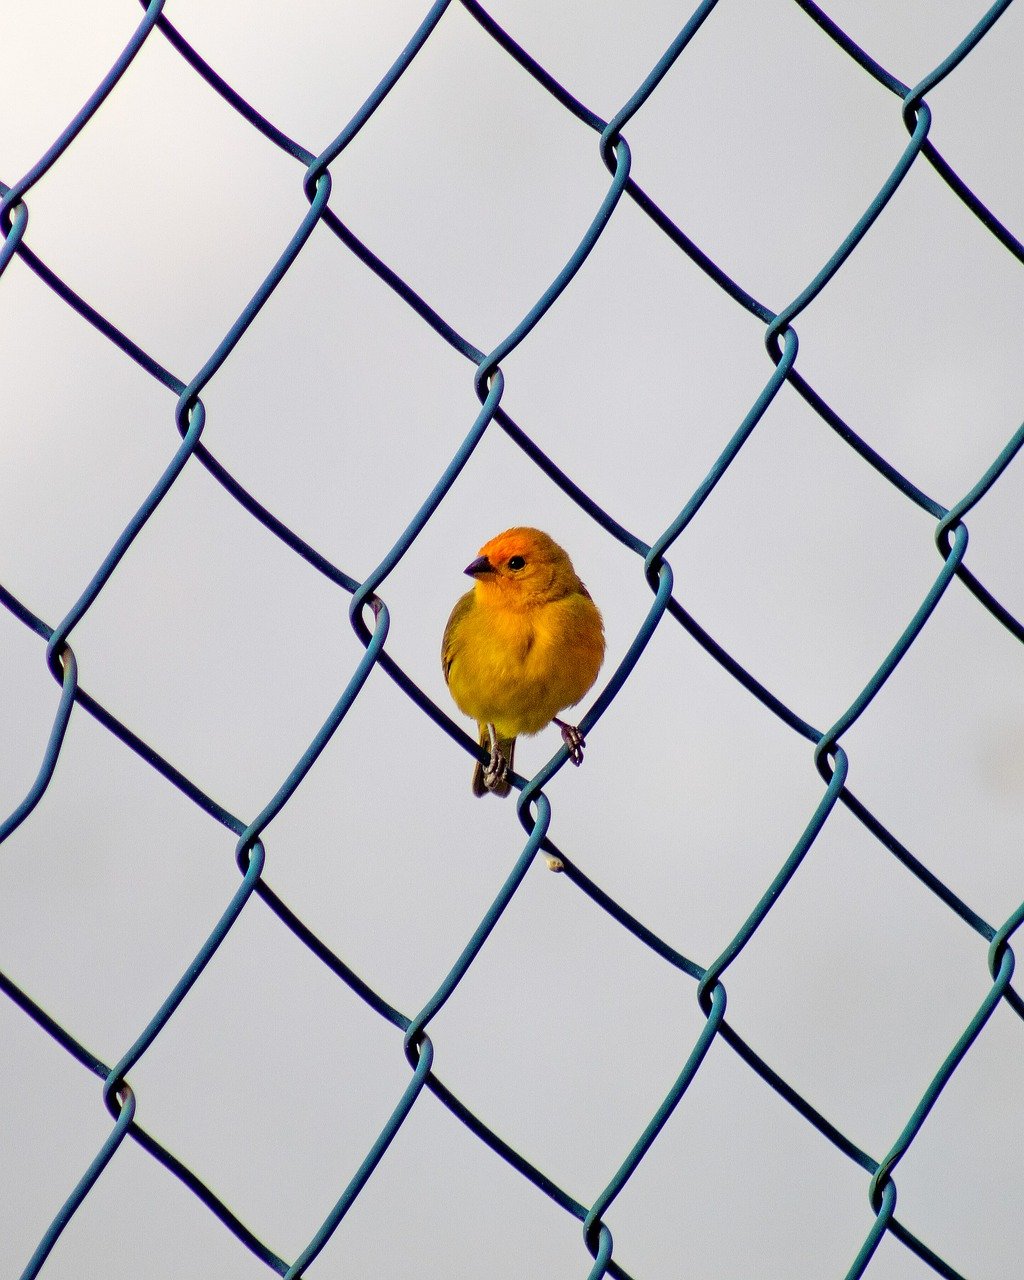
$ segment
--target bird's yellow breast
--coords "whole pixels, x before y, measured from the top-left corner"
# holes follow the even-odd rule
[[[445,671],[453,697],[462,710],[482,723],[490,723],[504,737],[535,733],[547,725],[561,710],[578,702],[594,683],[604,655],[602,617],[588,595],[576,592],[528,607],[510,608],[499,600],[491,603],[472,591],[458,601],[445,636]]]

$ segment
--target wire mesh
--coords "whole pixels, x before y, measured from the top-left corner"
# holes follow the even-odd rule
[[[962,1273],[897,1215],[897,1168],[923,1130],[934,1106],[1000,1005],[1024,1018],[1024,1004],[1013,986],[1013,936],[1024,917],[1024,903],[1002,921],[989,922],[909,849],[850,788],[846,740],[922,633],[954,580],[1016,641],[1024,639],[1023,625],[967,565],[968,515],[1000,480],[1024,442],[1021,425],[963,495],[948,507],[929,495],[848,424],[799,370],[797,322],[862,244],[908,174],[926,164],[1004,250],[1024,263],[1024,246],[971,189],[931,142],[932,112],[926,100],[982,44],[1010,3],[996,3],[916,85],[906,85],[855,43],[813,0],[792,0],[820,34],[901,104],[902,152],[853,226],[804,288],[777,312],[756,298],[706,254],[634,179],[627,128],[689,51],[718,0],[699,4],[637,89],[607,121],[580,101],[474,0],[460,1],[482,32],[572,118],[593,133],[608,178],[590,223],[559,271],[517,324],[488,350],[473,344],[343,222],[331,204],[335,166],[444,23],[453,0],[437,0],[363,105],[318,155],[292,139],[222,78],[169,20],[162,0],[153,0],[113,67],[66,129],[21,179],[2,187],[0,274],[17,260],[120,353],[176,398],[174,421],[179,438],[161,474],[65,615],[51,624],[0,584],[2,604],[45,646],[45,663],[61,691],[36,780],[0,827],[0,842],[31,820],[56,775],[72,716],[85,713],[234,838],[239,881],[180,979],[115,1062],[103,1061],[7,975],[0,974],[4,994],[72,1058],[102,1081],[102,1097],[113,1125],[21,1272],[35,1277],[126,1139],[171,1172],[257,1260],[286,1278],[304,1275],[336,1234],[413,1112],[430,1095],[534,1189],[580,1223],[589,1277],[639,1275],[615,1246],[609,1222],[616,1201],[701,1073],[715,1071],[713,1045],[725,1045],[825,1141],[866,1175],[870,1223],[845,1275],[865,1275],[885,1237],[944,1278]],[[417,1012],[397,1009],[292,910],[266,879],[265,829],[288,805],[379,669],[434,727],[473,756],[479,747],[398,663],[389,648],[388,580],[418,540],[484,438],[498,430],[608,537],[632,554],[650,592],[649,607],[580,723],[590,736],[633,675],[658,630],[677,626],[789,732],[809,742],[823,787],[798,838],[741,925],[707,965],[690,958],[603,890],[552,837],[553,804],[545,789],[568,760],[564,746],[531,778],[518,777],[517,814],[526,837],[514,864],[444,978]],[[251,820],[234,814],[132,730],[130,711],[117,715],[80,685],[74,638],[121,562],[188,468],[202,467],[250,518],[348,598],[348,614],[364,653],[287,777]],[[276,516],[221,463],[203,440],[207,392],[313,237],[327,232],[335,249],[375,274],[437,337],[470,364],[480,412],[417,511],[367,576],[347,572]],[[330,973],[400,1035],[409,1078],[357,1168],[331,1191],[332,1205],[298,1251],[283,1256],[137,1118],[133,1074],[255,899],[260,900]],[[69,286],[29,245],[33,190],[66,155],[150,41],[162,41],[272,147],[299,164],[307,208],[254,295],[192,378],[177,377]],[[566,882],[666,964],[690,979],[704,1021],[697,1039],[679,1054],[674,1081],[617,1168],[604,1170],[600,1194],[582,1201],[509,1143],[435,1073],[431,1025],[467,975],[540,854],[557,861]],[[888,1149],[867,1152],[769,1064],[726,1018],[728,976],[836,813],[845,809],[940,905],[986,943],[989,980],[985,992]],[[847,450],[932,521],[939,565],[925,594],[906,603],[902,631],[877,668],[829,726],[814,725],[792,709],[697,621],[676,593],[672,555],[785,386],[794,390]],[[709,471],[669,524],[648,542],[624,526],[544,451],[505,409],[505,365],[568,288],[621,210],[630,203],[735,304],[762,324],[770,374]]]

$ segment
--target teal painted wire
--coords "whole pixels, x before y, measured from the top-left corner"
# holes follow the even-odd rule
[[[152,490],[133,516],[70,611],[54,630],[47,647],[47,662],[56,679],[62,678],[58,654],[66,644],[71,632],[94,602],[127,551],[175,482],[195,448],[204,425],[205,413],[201,402],[195,402],[189,425],[182,443]]]
[[[131,1118],[128,1135],[156,1160],[174,1173],[236,1236],[245,1246],[267,1265],[283,1274],[288,1265],[263,1244],[191,1170]],[[4,974],[0,972],[0,989],[41,1028],[78,1062],[104,1081],[112,1070],[63,1028]]]
[[[305,1267],[316,1258],[328,1242],[372,1174],[423,1090],[433,1058],[433,1050],[428,1038],[424,1037],[419,1043],[419,1055],[412,1078],[381,1132],[325,1221],[286,1273],[285,1280],[293,1280],[303,1274]]]
[[[310,168],[307,178],[307,197],[312,195],[311,185],[344,150],[363,128],[411,64],[435,28],[452,0],[436,0],[400,54],[368,97],[331,144],[326,147]]]
[[[9,210],[22,202],[25,195],[48,171],[70,146],[85,126],[93,117],[138,54],[161,14],[165,0],[150,0],[149,4],[143,4],[145,15],[114,64],[84,105],[58,137],[24,176],[7,190],[0,204],[0,228],[6,232],[9,226]],[[5,264],[0,258],[0,272]]]
[[[537,817],[526,844],[495,898],[439,987],[412,1021],[406,1033],[405,1042],[407,1055],[413,1063],[417,1062],[424,1030],[448,1000],[478,954],[525,877],[545,835],[550,821],[550,805],[544,793],[538,793],[536,799]]]
[[[251,855],[242,881],[204,943],[172,990],[132,1045],[112,1068],[104,1084],[104,1096],[109,1108],[115,1094],[121,1089],[128,1071],[136,1064],[166,1025],[185,997],[191,990],[234,924],[252,894],[263,867],[265,856],[262,845],[257,841],[248,847]]]
[[[611,1233],[606,1225],[602,1223],[598,1229],[598,1243],[594,1254],[595,1258],[593,1266],[588,1273],[588,1280],[599,1280],[608,1274],[612,1260],[613,1240]]]
[[[795,299],[782,309],[768,325],[765,338],[766,345],[775,360],[782,357],[778,345],[780,335],[786,331],[791,323],[827,285],[835,276],[887,205],[906,176],[921,150],[930,125],[931,115],[927,105],[920,103],[914,133],[896,165],[861,217],[821,269]]]
[[[3,214],[5,221],[9,216],[10,226],[5,226],[0,222],[0,229],[3,233],[4,237],[3,243],[0,247],[0,275],[4,272],[9,263],[21,246],[28,223],[28,209],[22,202],[13,206],[13,211],[9,213],[5,208]],[[6,195],[11,194],[7,190]]]
[[[916,1134],[949,1077],[1000,999],[1013,1001],[1010,938],[1024,916],[1024,906],[996,932],[927,871],[845,790],[846,757],[837,740],[863,712],[917,637],[953,576],[958,576],[1008,629],[1024,639],[1020,625],[963,566],[967,534],[961,517],[985,494],[1020,448],[1022,427],[971,492],[949,512],[918,490],[852,432],[795,370],[796,336],[789,323],[828,282],[861,240],[920,153],[939,165],[927,136],[930,115],[922,97],[963,59],[1008,6],[998,3],[944,61],[912,91],[881,72],[886,86],[902,93],[904,118],[913,135],[904,155],[862,219],[806,289],[776,316],[727,278],[629,178],[629,148],[619,132],[662,80],[715,4],[702,3],[633,96],[607,126],[558,85],[474,3],[464,7],[564,105],[601,134],[601,156],[614,172],[612,186],[575,255],[511,334],[487,357],[467,342],[349,232],[326,204],[331,188],[327,168],[368,120],[432,32],[447,6],[436,3],[379,86],[331,146],[316,159],[269,123],[197,57],[151,4],[135,39],[137,48],[156,20],[176,49],[263,134],[303,162],[310,214],[260,291],[201,371],[187,387],[174,379],[51,276],[51,287],[180,397],[176,417],[184,442],[159,483],[65,620],[51,632],[0,587],[2,603],[47,640],[48,662],[63,685],[61,703],[39,779],[2,830],[8,833],[29,814],[51,778],[72,706],[76,700],[201,806],[240,835],[237,854],[245,878],[217,929],[151,1023],[106,1079],[109,1104],[123,1075],[147,1048],[190,988],[254,891],[354,990],[403,1030],[414,1075],[395,1111],[326,1222],[286,1274],[296,1276],[323,1249],[425,1086],[444,1098],[444,1087],[429,1073],[432,1050],[425,1026],[454,991],[518,887],[537,849],[555,849],[547,835],[551,809],[540,787],[566,762],[564,747],[528,784],[520,779],[519,815],[529,837],[517,864],[446,979],[416,1019],[406,1020],[367,988],[302,925],[261,879],[263,852],[258,833],[287,803],[360,691],[371,667],[379,663],[445,731],[474,751],[477,747],[422,695],[384,652],[389,614],[375,591],[418,535],[492,421],[512,436],[535,462],[602,526],[640,555],[655,600],[630,649],[582,723],[592,728],[629,675],[665,613],[670,613],[741,683],[793,729],[816,742],[816,757],[829,785],[797,846],[725,952],[705,971],[662,942],[577,873],[574,882],[661,955],[698,979],[698,996],[709,1020],[694,1052],[720,1034],[830,1140],[874,1173],[871,1187],[880,1211],[853,1273],[860,1275],[887,1229],[942,1275],[958,1274],[897,1223],[891,1169]],[[65,642],[190,456],[196,456],[244,507],[300,554],[352,594],[351,617],[367,651],[326,722],[262,813],[245,829],[79,689]],[[205,415],[197,394],[223,363],[320,220],[447,340],[475,363],[477,391],[485,405],[458,455],[384,561],[362,584],[335,569],[243,490],[198,441]],[[719,979],[781,894],[839,797],[853,808],[873,833],[969,925],[991,940],[990,963],[996,980],[980,1012],[925,1096],[890,1156],[877,1165],[851,1145],[734,1035],[724,1021],[725,990]],[[794,714],[708,637],[673,598],[671,570],[663,557],[705,501],[787,377],[831,428],[903,493],[940,520],[935,536],[944,560],[942,572],[904,632],[853,705],[824,736]],[[628,193],[660,229],[731,296],[768,324],[766,342],[777,365],[773,376],[717,463],[675,521],[650,547],[620,527],[530,442],[500,406],[503,382],[498,363],[528,335],[582,266],[624,193]],[[601,1198],[588,1213],[472,1119],[450,1094],[451,1109],[527,1177],[584,1221],[585,1240],[596,1260],[591,1275],[625,1275],[612,1256],[612,1236],[599,1218],[650,1146],[699,1065],[687,1068]],[[17,252],[33,266],[24,238],[29,213],[21,198],[83,126],[83,114],[19,186],[4,190],[2,267]],[[994,234],[1000,234],[976,198],[957,180],[950,184]],[[118,80],[120,70],[90,100],[90,115]],[[278,1271],[280,1260],[252,1239],[245,1242]],[[367,603],[375,613],[372,633],[362,619]]]
[[[514,350],[528,333],[532,331],[579,271],[607,224],[625,188],[631,160],[628,146],[622,138],[615,145],[615,166],[612,184],[581,241],[559,273],[523,319],[485,358],[477,369],[475,381],[479,398],[484,398],[489,380],[501,361]]]
[[[621,132],[629,121],[648,100],[672,68],[717,4],[719,0],[702,0],[689,19],[671,42],[637,89],[601,131],[601,150],[607,166],[612,167],[612,157]]]
[[[929,591],[900,636],[855,700],[822,737],[815,749],[815,756],[820,768],[825,769],[827,758],[833,751],[838,740],[860,717],[902,660],[926,623],[951,582],[966,551],[967,541],[967,528],[958,524],[951,550]]]
[[[895,1143],[880,1163],[870,1182],[869,1197],[873,1206],[880,1207],[882,1190],[891,1178],[893,1169],[906,1153],[936,1101],[965,1055],[979,1035],[999,1003],[1014,971],[1014,957],[1012,951],[1004,949],[996,979],[976,1013],[939,1068]]]
[[[277,286],[307,240],[329,195],[330,183],[327,176],[320,180],[316,200],[263,283],[200,371],[182,391],[176,409],[176,419],[183,434],[182,442],[161,476],[125,528],[68,614],[56,627],[48,645],[47,657],[52,673],[60,680],[60,670],[57,654],[67,642],[70,633],[91,606],[130,547],[169,491],[197,447],[205,422],[205,410],[198,396],[199,392],[222,365]]]
[[[1024,245],[963,182],[930,141],[926,141],[921,153],[957,196],[983,224],[1020,262],[1024,263]],[[917,93],[884,68],[861,48],[812,0],[793,0],[797,5],[852,59],[886,88],[905,102]],[[970,51],[963,46],[974,47],[1008,8],[1012,0],[998,0],[957,49],[964,50],[958,61]],[[912,130],[913,122],[904,110],[904,122]]]
[[[150,0],[144,17],[119,57],[85,104],[55,141],[21,179],[9,186],[0,183],[0,233],[5,238],[0,250],[0,277],[20,247],[28,224],[28,211],[23,200],[29,190],[41,179],[70,146],[84,127],[96,113],[136,56],[155,25],[163,8],[164,0]]]
[[[81,1065],[99,1077],[106,1079],[109,1068],[25,993],[8,975],[0,971],[0,988],[6,996]]]
[[[602,1222],[603,1216],[624,1187],[673,1113],[703,1062],[721,1027],[726,1007],[726,991],[720,984],[715,984],[705,1025],[670,1090],[652,1118],[610,1181],[591,1207],[584,1224],[584,1237],[593,1244],[595,1231]],[[591,1271],[592,1275],[603,1275],[604,1271]]]
[[[1014,434],[976,483],[960,501],[954,504],[939,523],[934,536],[941,555],[948,557],[953,545],[950,540],[951,533],[955,540],[961,520],[986,494],[1016,456],[1024,443],[1024,422]]]
[[[697,996],[702,1009],[707,1013],[711,1011],[715,989],[725,971],[748,943],[800,866],[838,800],[843,787],[848,769],[847,757],[842,748],[836,747],[835,768],[825,792],[792,850],[740,928],[723,951],[706,970],[698,985]]]
[[[156,23],[163,8],[164,0],[151,0],[148,5],[144,3],[145,15],[119,57],[84,105],[54,142],[20,180],[8,187],[0,185],[0,232],[4,237],[4,243],[0,249],[0,277],[20,246],[28,221],[28,212],[23,198],[64,153],[104,102],[139,52]]]
[[[5,834],[14,829],[11,821],[20,813],[19,823],[32,809],[52,775],[63,739],[78,676],[73,660],[63,667],[61,659],[70,653],[66,639],[99,594],[120,561],[171,488],[196,447],[206,416],[197,392],[221,366],[303,247],[330,192],[329,178],[325,176],[318,181],[316,200],[263,284],[197,376],[180,394],[177,412],[178,426],[184,429],[182,444],[71,610],[53,632],[47,644],[47,659],[52,672],[65,686],[60,708],[67,706],[67,714],[58,714],[42,776],[46,778],[34,799],[32,793],[5,825]],[[217,925],[178,983],[105,1082],[104,1096],[109,1108],[124,1084],[124,1075],[148,1048],[181,1003],[229,931],[252,892],[263,865],[262,846],[256,845],[242,882]],[[51,1227],[53,1241],[63,1228],[65,1211],[70,1218],[91,1187],[115,1148],[104,1147],[105,1158],[91,1166]],[[37,1263],[39,1267],[52,1246],[52,1239]]]
[[[893,1146],[880,1163],[869,1184],[869,1200],[877,1218],[847,1275],[848,1280],[857,1280],[864,1272],[894,1214],[897,1195],[891,1172],[909,1148],[925,1120],[957,1068],[1001,1001],[1014,969],[1013,953],[1007,949],[1003,951],[995,982],[967,1027],[942,1063]]]
[[[701,508],[756,427],[788,376],[796,360],[798,345],[796,332],[787,327],[784,334],[785,348],[770,378],[709,472],[685,505],[679,515],[654,543],[647,558],[648,569],[660,559],[683,532]]]
[[[997,0],[952,51],[908,93],[904,105],[904,119],[909,130],[911,120],[923,96],[949,75],[977,45],[1006,11],[1013,0]]]
[[[6,819],[0,822],[0,845],[32,814],[49,785],[54,773],[73,709],[77,684],[77,663],[71,647],[65,646],[60,653],[58,661],[62,671],[61,696],[38,773],[27,794]]]
[[[882,1194],[882,1200],[869,1233],[846,1275],[845,1280],[860,1280],[892,1221],[897,1197],[895,1183],[888,1182]]]
[[[119,1099],[116,1122],[107,1139],[50,1224],[21,1275],[21,1280],[35,1280],[61,1234],[96,1182],[121,1144],[127,1133],[135,1113],[135,1100],[131,1090],[125,1086],[121,1089],[124,1096],[123,1101]]]
[[[180,398],[188,392],[187,383],[169,371],[122,332],[65,283],[27,246],[22,244],[18,251],[23,262],[72,309],[118,347],[141,368]],[[239,504],[284,543],[331,581],[351,593],[359,583],[307,543],[248,492],[205,446],[200,439],[192,455]],[[323,208],[323,218],[327,218],[330,209]]]

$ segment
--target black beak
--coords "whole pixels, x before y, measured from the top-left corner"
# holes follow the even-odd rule
[[[474,577],[478,577],[482,575],[495,572],[494,566],[490,562],[486,556],[480,556],[467,566],[464,572],[468,575]]]

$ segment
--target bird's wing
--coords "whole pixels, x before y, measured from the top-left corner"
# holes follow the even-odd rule
[[[475,601],[474,591],[470,590],[458,600],[450,616],[443,635],[441,650],[442,669],[447,683],[449,676],[452,664],[460,649],[462,640],[459,634],[461,624],[474,607]]]

